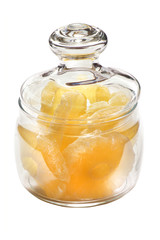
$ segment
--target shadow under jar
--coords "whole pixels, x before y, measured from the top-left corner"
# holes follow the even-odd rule
[[[139,173],[142,149],[141,130],[137,107],[140,91],[140,86],[137,80],[131,75],[123,71],[111,68],[105,68],[100,65],[97,60],[100,53],[105,49],[107,42],[107,37],[105,33],[98,28],[84,24],[71,24],[55,31],[50,35],[49,42],[52,50],[61,60],[60,64],[55,68],[48,71],[37,74],[27,80],[22,86],[19,101],[20,112],[16,130],[16,156],[18,172],[22,183],[27,190],[37,197],[47,202],[62,206],[79,207],[92,206],[110,202],[119,198],[125,194],[134,187]]]

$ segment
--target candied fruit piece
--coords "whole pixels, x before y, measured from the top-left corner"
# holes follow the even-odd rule
[[[77,91],[67,91],[63,93],[61,97],[60,102],[56,108],[54,112],[54,113],[53,117],[66,120],[65,124],[61,125],[55,125],[54,122],[57,119],[53,119],[53,122],[49,123],[47,127],[50,127],[51,133],[52,136],[56,138],[58,145],[59,143],[60,150],[64,149],[67,145],[71,143],[76,139],[75,136],[77,136],[81,133],[82,126],[76,127],[78,126],[75,127],[71,124],[73,124],[72,119],[78,119],[81,115],[85,113],[87,104],[87,100],[85,96],[81,93]],[[69,120],[66,119],[71,119]]]
[[[21,137],[22,137],[24,141],[28,143],[31,147],[35,149],[37,145],[37,135],[36,133],[29,130],[25,128],[24,128],[20,125],[18,125],[18,131]]]
[[[47,197],[57,199],[63,198],[62,197],[65,192],[66,188],[66,183],[57,179],[56,179],[52,181],[50,181],[47,183],[46,183],[43,185],[41,187],[47,196]]]
[[[133,167],[134,162],[135,158],[135,154],[131,143],[129,140],[125,145],[124,148],[120,163],[118,167],[111,175],[108,180],[108,186],[114,191],[123,185],[126,181],[126,179]]]
[[[70,127],[65,127],[64,130],[61,140],[60,144],[59,144],[61,152],[62,151],[70,144],[76,140],[81,133],[82,129],[80,127],[76,130],[73,129],[73,126],[68,126]]]
[[[76,91],[69,91],[67,92],[66,92],[62,95],[61,100],[55,111],[54,116],[58,118],[62,118],[75,119],[79,117],[80,115],[84,114],[86,109],[87,101],[84,95],[83,94]]]
[[[34,160],[37,164],[37,173],[35,177],[34,175],[34,178],[39,186],[41,186],[47,184],[47,183],[56,179],[55,175],[54,175],[48,167],[45,161],[44,160],[44,159],[41,152],[37,150],[33,150],[35,151],[32,151],[30,155]]]
[[[92,168],[93,168],[98,164],[103,162],[108,164],[108,171],[107,175],[109,175],[118,165],[122,155],[124,146],[126,141],[129,139],[119,133],[115,132],[112,133],[109,133],[105,135],[105,137],[98,136],[84,137],[80,137],[66,148],[63,152],[63,154],[66,160],[66,162],[70,170],[75,171],[80,171],[82,170],[86,172],[86,174],[89,174]]]
[[[100,101],[107,101],[109,100],[111,95],[108,88],[106,86],[94,85],[87,86],[83,85],[85,86],[78,86],[76,87],[79,92],[83,93],[90,102],[90,103],[94,103]]]
[[[63,87],[59,87],[56,92],[55,95],[54,103],[53,110],[54,108],[54,112],[55,110],[61,102],[62,100],[63,93],[64,94],[67,92],[69,92],[69,89]]]
[[[60,148],[60,150],[62,150],[75,140],[80,133],[82,128],[81,126],[72,126],[73,122],[71,121],[72,119],[76,119],[80,118],[78,117],[85,112],[86,108],[87,101],[85,96],[83,94],[76,91],[71,91],[69,92],[65,92],[62,96],[60,104],[57,107],[54,113],[54,117],[59,118],[65,119],[67,120],[65,125],[56,125],[58,126],[53,125],[54,131],[55,129],[55,134],[52,135],[55,136]],[[70,121],[66,119],[71,119]]]
[[[110,106],[110,104],[107,108],[101,109],[92,114],[89,118],[92,119],[104,118],[108,120],[111,119],[113,119],[119,116],[119,114],[122,109],[122,107],[120,106]]]
[[[53,115],[55,110],[60,103],[62,98],[62,96],[64,93],[69,91],[69,89],[62,87],[55,82],[54,81],[50,81],[45,87],[42,91],[41,96],[41,111],[47,114],[52,115]]]
[[[71,176],[69,184],[67,184],[66,193],[63,197],[64,199],[69,200],[75,201],[78,200],[85,200],[94,199],[103,198],[112,194],[112,190],[109,185],[109,188],[105,179],[98,179],[90,178],[85,175],[81,174],[76,174]]]
[[[105,192],[107,188],[106,181],[119,165],[123,154],[123,150],[125,145],[128,140],[129,139],[117,132],[106,134],[105,137],[98,136],[86,137],[80,137],[66,148],[63,152],[63,155],[66,161],[71,177],[70,181],[68,184],[68,190],[70,193],[75,185],[74,191],[77,197],[95,196],[92,190],[94,185],[99,197],[100,196],[104,196],[106,192]]]
[[[26,138],[24,140],[23,136],[20,135],[21,138],[19,138],[20,148],[20,154],[23,167],[27,170],[30,166],[32,169],[32,164],[30,163],[33,163],[33,167],[35,164],[32,162],[34,161],[37,165],[37,172],[35,176],[34,175],[34,179],[38,181],[38,183],[44,183],[47,181],[52,180],[55,178],[53,174],[49,169],[45,162],[41,153],[37,148],[37,142],[34,149],[29,143],[28,139],[26,142]],[[29,135],[30,133],[30,131],[26,129],[24,129],[26,133],[25,137]],[[30,160],[32,159],[34,160],[32,161]],[[28,135],[27,134],[28,133],[29,133]]]
[[[54,139],[51,140],[45,136],[39,135],[37,138],[37,149],[41,152],[43,157],[46,164],[50,170],[54,175],[56,177],[62,180],[66,180],[68,178],[68,174],[66,165],[65,160],[59,149],[58,145]]]
[[[132,140],[137,133],[139,128],[139,122],[137,122],[137,123],[132,126],[133,127],[127,128],[127,129],[123,131],[124,130],[120,130],[121,134],[122,134],[127,137],[131,140]]]
[[[90,116],[99,110],[106,109],[108,107],[108,103],[104,101],[100,101],[98,102],[92,103],[88,108],[86,112],[88,115],[89,116]]]
[[[86,94],[87,98],[90,102],[91,103],[97,102],[100,101],[108,101],[110,98],[110,93],[107,87],[103,86],[103,87],[101,86],[96,85],[88,87]]]
[[[108,163],[104,162],[102,162],[96,165],[96,166],[91,169],[90,174],[93,178],[97,178],[96,179],[105,177],[108,173]]]
[[[122,107],[118,106],[110,106],[110,105],[105,109],[106,108],[97,111],[88,118],[89,119],[91,123],[93,122],[95,124],[92,124],[88,127],[93,131],[96,129],[100,129],[101,131],[105,131],[113,129],[117,124],[118,120],[114,120],[119,117],[122,109]],[[103,118],[103,123],[102,121]],[[112,120],[114,121],[111,121]]]
[[[110,95],[111,96],[109,91],[107,87],[103,86],[97,86],[96,93],[96,102],[101,101],[107,101],[110,99]]]
[[[20,151],[21,149],[21,160],[24,168],[28,171],[31,176],[33,176],[37,184],[45,193],[49,197],[55,196],[56,198],[62,194],[61,192],[62,186],[66,183],[59,181],[59,185],[57,177],[64,180],[68,178],[66,166],[63,157],[59,151],[56,143],[52,135],[52,142],[48,137],[50,136],[38,136],[34,133],[20,126],[19,127],[19,133],[22,138],[20,142],[21,146]],[[33,148],[34,145],[34,150]]]
[[[55,98],[55,93],[58,88],[58,86],[54,81],[50,81],[44,88],[42,91],[41,96],[41,111],[47,114],[52,115],[54,111],[54,107],[53,109]]]
[[[118,91],[118,92],[112,94],[111,99],[110,97],[109,104],[112,106],[122,106],[126,105],[129,101],[129,97],[123,92],[122,91]]]
[[[121,106],[110,106],[107,102],[103,101],[99,102],[97,102],[90,105],[85,114],[81,116],[82,119],[86,119],[86,124],[88,120],[89,124],[90,123],[87,127],[90,133],[91,132],[97,129],[104,131],[111,129],[117,124],[117,120],[113,121],[109,121],[109,120],[113,120],[118,117],[119,117],[121,113],[120,111],[124,108]],[[103,118],[103,122],[102,120]]]
[[[67,119],[69,115],[69,113],[71,110],[72,104],[70,100],[70,102],[66,101],[69,100],[65,97],[65,93],[64,96],[63,94],[61,100],[56,109],[54,113],[54,117],[59,118]]]
[[[34,177],[35,175],[36,177],[37,171],[37,164],[32,157],[24,157],[23,159],[22,157],[22,162],[24,169],[28,171],[30,174],[30,175]]]

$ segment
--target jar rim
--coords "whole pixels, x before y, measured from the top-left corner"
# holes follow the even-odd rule
[[[44,123],[57,124],[61,124],[65,123],[67,125],[79,125],[83,124],[84,125],[93,125],[99,123],[99,124],[106,123],[111,123],[122,119],[130,115],[136,108],[138,104],[139,103],[136,101],[132,102],[135,104],[133,104],[129,107],[129,104],[127,104],[128,107],[124,107],[121,111],[110,114],[108,121],[106,116],[105,116],[97,118],[92,118],[94,119],[89,118],[81,119],[73,119],[57,118],[50,115],[48,115],[32,107],[31,106],[26,104],[24,100],[23,100],[20,96],[18,100],[18,104],[19,106],[21,111],[29,117],[37,121],[37,120]],[[46,119],[50,119],[50,121],[48,120]],[[33,115],[36,114],[36,116]],[[30,113],[35,113],[33,114]],[[118,115],[116,114],[119,113]]]

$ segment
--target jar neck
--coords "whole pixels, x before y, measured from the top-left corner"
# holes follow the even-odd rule
[[[61,64],[65,65],[67,69],[68,68],[92,68],[93,66],[93,64],[98,63],[98,62],[97,58],[93,58],[94,57],[90,58],[74,58],[72,59],[64,58],[61,60]]]

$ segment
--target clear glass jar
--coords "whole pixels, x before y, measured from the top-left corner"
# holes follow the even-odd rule
[[[140,86],[137,80],[131,75],[125,72],[111,68],[105,68],[98,63],[98,56],[105,49],[107,42],[107,37],[105,33],[98,28],[84,24],[77,24],[75,23],[61,28],[53,32],[49,38],[49,42],[52,50],[61,60],[60,64],[55,68],[48,71],[37,74],[25,81],[21,88],[19,103],[20,112],[17,125],[16,134],[16,156],[18,172],[22,183],[27,190],[37,197],[47,202],[63,206],[92,206],[107,203],[116,200],[132,189],[135,185],[139,173],[141,158],[142,146],[140,124],[137,107],[140,91]]]

